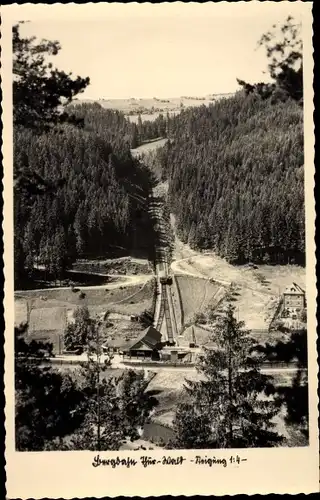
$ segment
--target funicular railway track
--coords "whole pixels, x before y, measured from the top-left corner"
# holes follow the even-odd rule
[[[154,225],[156,238],[155,241],[155,270],[157,281],[157,300],[156,311],[154,320],[154,324],[158,331],[162,333],[171,346],[176,343],[177,331],[173,306],[171,285],[172,281],[169,270],[167,251],[166,232],[163,222],[163,216],[162,212],[164,203],[163,199],[153,195],[149,198],[149,208],[151,219]]]
[[[174,344],[175,342],[173,330],[172,319],[172,317],[169,305],[168,298],[168,293],[170,293],[170,291],[168,291],[168,285],[162,283],[162,322],[164,318],[166,322],[167,339],[170,344]]]

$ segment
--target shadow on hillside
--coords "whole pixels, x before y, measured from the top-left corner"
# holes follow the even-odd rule
[[[35,269],[31,277],[28,279],[20,283],[19,288],[20,290],[29,289],[40,289],[58,287],[68,287],[72,285],[77,286],[101,286],[114,280],[110,277],[87,273],[65,271],[60,279],[55,280],[48,275],[44,270]]]

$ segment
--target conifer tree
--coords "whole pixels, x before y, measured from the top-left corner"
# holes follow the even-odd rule
[[[111,363],[112,355],[104,354],[104,363],[101,362],[103,351],[102,324],[98,321],[91,318],[91,328],[87,336],[87,351],[88,359],[82,369],[82,377],[81,390],[84,395],[84,405],[78,410],[84,412],[84,419],[82,424],[73,435],[68,449],[79,450],[118,450],[127,439],[133,441],[139,438],[144,425],[148,420],[151,412],[157,402],[152,392],[147,392],[148,381],[145,377],[143,372],[139,373],[133,370],[125,371],[121,377],[107,377],[102,373]],[[89,315],[84,310],[86,318]]]
[[[52,344],[29,340],[27,334],[28,324],[15,328],[15,416],[16,448],[20,451],[41,451],[50,446],[55,440],[73,432],[80,425],[82,418],[81,413],[74,413],[81,403],[83,397],[71,376],[54,371],[47,356],[52,356]],[[45,365],[43,363],[45,357]]]
[[[61,107],[71,102],[74,96],[83,91],[89,83],[89,78],[83,78],[79,77],[72,79],[70,74],[53,68],[51,63],[46,62],[46,56],[56,56],[61,48],[59,42],[46,40],[36,41],[36,37],[23,38],[20,32],[21,22],[13,26],[13,113],[15,126],[21,126],[31,128],[38,131],[44,131],[57,124],[73,120],[66,112],[61,112]]]
[[[238,79],[238,83],[242,86],[247,94],[255,92],[265,99],[271,97],[275,103],[278,100],[283,101],[289,97],[297,101],[302,101],[303,97],[303,81],[302,48],[301,23],[297,23],[292,16],[288,16],[285,22],[282,26],[273,25],[271,30],[263,34],[258,42],[258,46],[265,48],[268,61],[268,71],[274,83],[270,84],[262,83],[254,84],[250,84]]]
[[[75,309],[73,316],[74,316],[74,322],[69,323],[66,328],[64,335],[64,345],[67,350],[73,350],[77,348],[85,349],[87,346],[89,341],[94,337],[96,329],[96,322],[90,316],[88,308],[85,306]]]
[[[187,401],[178,406],[174,422],[174,429],[176,433],[176,440],[169,445],[174,448],[220,448],[265,447],[275,446],[281,443],[282,437],[273,429],[274,425],[271,419],[279,412],[276,403],[269,399],[273,390],[272,379],[260,372],[258,363],[253,354],[254,342],[249,336],[249,332],[244,329],[244,323],[236,320],[234,316],[234,307],[229,304],[224,314],[218,317],[214,327],[212,339],[215,345],[215,349],[206,353],[199,362],[198,369],[202,380],[195,382],[188,381],[185,388]]]

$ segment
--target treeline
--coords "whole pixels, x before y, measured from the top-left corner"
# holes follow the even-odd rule
[[[77,257],[105,255],[113,248],[120,247],[125,251],[148,252],[150,229],[146,200],[153,183],[150,172],[137,160],[132,158],[127,137],[131,126],[119,112],[103,110],[98,104],[93,106],[82,106],[76,112],[84,116],[84,128],[64,124],[59,130],[38,134],[31,130],[23,127],[16,128],[14,138],[14,168],[16,172],[22,172],[25,179],[30,175],[49,180],[55,185],[54,193],[32,193],[24,187],[15,189],[15,274],[16,284],[20,283],[32,273],[35,264],[43,265],[48,275],[59,278],[63,272]]]
[[[265,99],[257,95],[239,92],[235,97],[222,100],[212,105],[186,109],[180,115],[171,118],[169,123],[170,139],[161,155],[163,177],[169,179],[169,196],[171,208],[176,217],[178,231],[183,241],[198,249],[213,249],[231,262],[240,263],[251,260],[269,262],[290,262],[303,263],[305,251],[304,176],[303,113],[301,106],[292,99],[288,99],[284,102]]]

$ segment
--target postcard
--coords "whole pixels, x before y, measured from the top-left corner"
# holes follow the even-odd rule
[[[180,495],[291,494],[319,492],[319,447],[317,387],[314,162],[312,2],[260,2],[52,4],[15,4],[2,7],[2,87],[5,311],[6,485],[8,498],[65,498]]]

